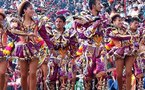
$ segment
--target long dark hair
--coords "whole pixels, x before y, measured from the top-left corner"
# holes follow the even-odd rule
[[[24,11],[25,10],[32,5],[31,4],[29,1],[28,1],[24,2],[24,3],[21,7],[20,11],[19,12],[20,17],[23,17]]]

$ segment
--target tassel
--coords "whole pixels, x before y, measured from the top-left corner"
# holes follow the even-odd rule
[[[105,47],[108,51],[109,50],[114,46],[114,44],[112,40],[107,44],[106,43]]]
[[[44,40],[43,39],[39,37],[39,38],[36,39],[36,40],[41,47],[42,48],[44,48]]]
[[[3,51],[3,54],[7,55],[11,55],[10,54],[14,46],[14,42],[10,42]]]
[[[79,56],[83,54],[83,45],[80,45],[79,49],[77,50],[76,55]]]

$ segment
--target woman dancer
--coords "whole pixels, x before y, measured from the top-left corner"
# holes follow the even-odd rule
[[[38,64],[39,50],[38,50],[39,48],[36,41],[37,41],[38,35],[37,36],[38,27],[38,23],[35,22],[32,18],[35,12],[34,11],[32,4],[28,1],[25,1],[21,3],[19,7],[19,14],[22,19],[22,25],[20,25],[20,29],[12,29],[11,31],[12,33],[17,35],[20,39],[16,44],[15,47],[14,54],[19,60],[20,69],[21,77],[21,81],[22,89],[25,90],[32,90],[36,90],[36,73]],[[28,75],[29,75],[29,78],[28,82],[27,81]],[[28,84],[26,84],[29,83],[29,87],[28,86]],[[28,70],[29,72],[29,74],[28,74]]]
[[[137,19],[134,19],[133,22],[130,23],[130,29],[125,28],[123,27],[121,18],[119,14],[114,14],[112,17],[112,21],[114,29],[112,29],[112,30],[109,34],[109,36],[113,41],[115,45],[114,58],[116,66],[117,75],[117,79],[119,87],[119,90],[122,90],[123,83],[122,81],[124,65],[126,68],[126,73],[125,71],[126,79],[126,90],[130,90],[131,88],[131,81],[132,71],[132,67],[136,58],[137,52],[139,47],[138,46],[138,38],[139,34],[137,32],[138,23]],[[133,27],[134,25],[134,29]]]

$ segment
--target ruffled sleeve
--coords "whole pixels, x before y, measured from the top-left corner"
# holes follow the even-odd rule
[[[113,39],[116,39],[121,41],[122,40],[127,40],[131,39],[131,36],[127,35],[123,35],[119,33],[117,29],[113,29],[113,27],[109,32],[108,30],[107,36],[108,36]]]
[[[50,40],[50,35],[48,34],[47,33],[45,26],[45,24],[44,24],[40,26],[39,25],[39,29],[38,32],[41,37],[42,37],[46,44],[49,48],[53,48],[53,44]]]

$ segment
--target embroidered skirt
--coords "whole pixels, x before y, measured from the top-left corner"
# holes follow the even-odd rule
[[[121,59],[125,59],[127,55],[128,56],[137,56],[138,54],[138,50],[135,48],[131,46],[127,46],[123,47],[119,47],[121,48],[115,47],[113,47],[111,51],[112,53],[113,51],[112,56],[113,54],[113,60],[116,60],[120,58]]]
[[[37,59],[38,61],[39,53],[39,47],[35,44],[31,42],[26,42],[28,43],[22,44],[17,43],[19,44],[15,44],[14,55],[16,58],[19,58],[19,60],[28,60]]]
[[[137,75],[143,73],[144,73],[145,69],[145,52],[143,51],[144,52],[140,52],[134,64],[135,71],[135,75]]]

